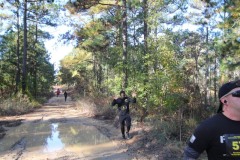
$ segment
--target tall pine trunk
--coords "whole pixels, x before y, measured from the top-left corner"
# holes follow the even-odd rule
[[[123,84],[122,88],[125,89],[127,88],[128,84],[128,69],[127,64],[128,66],[127,60],[128,62],[127,57],[127,42],[128,44],[127,39],[127,4],[126,0],[123,0],[123,4],[122,11],[123,11],[122,16],[122,41],[123,55],[123,59],[122,57],[123,61]]]
[[[26,93],[27,79],[27,68],[26,64],[27,58],[27,0],[25,0],[24,3],[24,20],[23,18],[24,26],[24,49],[23,49],[24,51],[23,56],[22,71],[22,91],[24,95]]]
[[[17,2],[17,46],[16,50],[17,60],[17,66],[16,77],[15,84],[16,82],[15,86],[16,84],[15,92],[16,94],[19,90],[20,76],[20,52],[19,54],[20,50],[20,40],[19,42],[20,36],[20,29],[19,25],[20,27],[19,18],[20,18],[19,15],[19,11],[20,5],[19,0],[15,1]]]
[[[209,104],[209,100],[210,96],[209,87],[210,83],[209,78],[209,64],[208,49],[208,25],[206,28],[206,33],[207,31],[206,36],[206,42],[207,46],[206,55],[206,65],[205,80],[206,80],[205,83],[205,106],[208,106]]]
[[[37,50],[35,54],[34,67],[33,69],[34,75],[33,81],[34,79],[33,83],[34,95],[35,98],[37,98],[37,66],[38,62],[37,61],[38,57],[38,53]],[[35,45],[37,45],[38,41],[38,26],[36,21],[35,39],[36,37],[35,41]]]
[[[33,83],[34,95],[35,98],[37,98],[37,91],[38,93],[37,88],[37,73],[38,65],[37,67],[38,61],[37,62],[39,55],[38,51],[36,51],[35,56],[33,72],[34,76],[33,81],[34,79]],[[36,17],[35,32],[35,46],[37,46],[38,42],[38,12],[36,12]],[[38,2],[36,2],[37,10],[38,8]]]
[[[148,91],[147,87],[148,79],[149,75],[148,77],[148,65],[146,61],[148,61],[149,60],[145,58],[144,63],[144,91],[145,93],[144,98],[145,96],[144,104],[142,112],[141,121],[142,122],[147,115],[148,114],[147,109],[148,111]],[[148,57],[150,56],[147,56],[148,52],[148,41],[147,43],[148,37],[148,25],[147,21],[148,15],[148,3],[147,5],[148,1],[147,0],[143,0],[143,8],[144,18],[143,22],[145,23],[143,25],[144,29],[143,27],[144,33],[144,57]]]

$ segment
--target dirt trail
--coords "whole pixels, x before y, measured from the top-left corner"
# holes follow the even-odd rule
[[[114,128],[112,124],[109,124],[104,121],[102,121],[86,117],[84,113],[80,113],[74,105],[74,103],[69,96],[65,103],[64,98],[61,94],[59,97],[53,97],[42,107],[31,113],[19,116],[5,117],[0,117],[0,121],[13,121],[19,120],[18,122],[22,121],[21,125],[14,127],[5,126],[1,128],[7,130],[5,136],[0,141],[0,160],[28,160],[33,159],[44,160],[48,159],[61,160],[85,159],[88,160],[97,159],[112,160],[134,159],[128,151],[128,147],[126,141],[122,141],[119,129]]]

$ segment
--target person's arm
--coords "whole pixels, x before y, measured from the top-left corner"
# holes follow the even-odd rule
[[[213,138],[213,134],[210,134],[213,132],[212,128],[214,127],[208,127],[211,126],[211,122],[210,124],[209,121],[204,121],[199,125],[198,125],[194,132],[189,140],[189,142],[187,146],[184,151],[184,160],[194,160],[198,159],[201,154],[204,150],[206,150],[209,145],[209,144]]]
[[[113,106],[117,104],[116,99],[113,100],[111,105]]]
[[[136,93],[134,92],[133,91],[132,96],[134,98],[130,98],[130,102],[135,103],[136,103]]]
[[[183,160],[196,160],[200,155],[200,153],[199,153],[192,148],[188,146],[187,146],[184,151],[184,156]]]
[[[131,100],[132,103],[136,103],[136,98],[134,96]]]

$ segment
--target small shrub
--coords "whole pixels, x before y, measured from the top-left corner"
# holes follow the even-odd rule
[[[90,99],[84,98],[85,99],[81,99],[77,100],[75,104],[78,109],[79,111],[80,109],[80,112],[88,114],[89,116],[93,116],[95,115],[97,111],[96,106],[93,102],[90,101]]]
[[[180,132],[179,124],[175,119],[171,118],[169,118],[166,120],[154,118],[153,117],[154,121],[150,123],[154,126],[154,130],[158,133],[157,138],[162,141],[162,143],[169,140],[179,140]]]
[[[116,114],[115,113],[115,109],[110,107],[107,103],[99,103],[99,100],[98,103],[96,102],[91,98],[81,98],[83,99],[78,99],[75,104],[76,104],[76,106],[80,111],[89,115],[90,116],[103,116],[107,119],[112,119],[114,118]]]
[[[28,96],[20,94],[17,94],[17,95],[8,99],[3,100],[0,104],[0,115],[20,115],[28,112],[32,110],[33,108],[37,107],[41,106],[40,105],[37,101],[31,100],[30,99]]]
[[[183,150],[184,146],[183,148],[184,145],[181,143],[176,141],[172,141],[170,142],[163,147],[163,152],[162,150],[163,158],[165,160],[182,160],[183,158]]]
[[[114,119],[115,115],[116,117],[116,112],[115,108],[112,108],[108,106],[102,106],[104,107],[99,107],[98,110],[98,114],[104,116],[106,120],[107,119]]]
[[[196,127],[198,122],[194,119],[192,118],[188,118],[190,119],[186,119],[185,122],[186,126],[187,126],[191,128],[195,128]]]

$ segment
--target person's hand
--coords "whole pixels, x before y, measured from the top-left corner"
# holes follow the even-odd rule
[[[114,94],[113,99],[117,99],[118,97],[119,96],[115,95]]]
[[[136,97],[136,92],[133,92],[132,95],[132,97]]]

